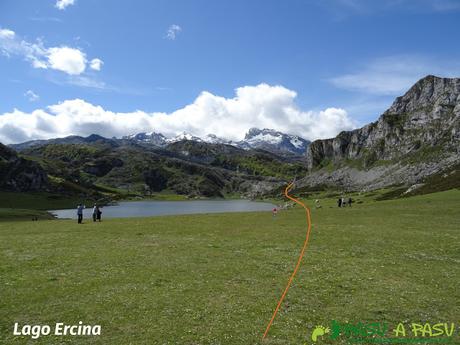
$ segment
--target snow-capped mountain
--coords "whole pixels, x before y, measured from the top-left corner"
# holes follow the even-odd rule
[[[270,129],[263,129],[251,128],[246,134],[244,139],[237,142],[218,137],[214,134],[209,134],[203,137],[198,137],[184,131],[175,137],[167,138],[162,134],[154,132],[144,133],[140,133],[123,137],[123,139],[137,141],[135,142],[149,143],[158,146],[163,147],[169,144],[184,140],[217,144],[223,144],[235,146],[246,150],[253,149],[262,149],[273,152],[282,153],[291,153],[299,155],[303,155],[306,151],[306,149],[310,142],[296,135],[291,135]]]
[[[226,144],[231,145],[234,143],[230,140],[228,140],[218,137],[214,134],[207,134],[206,136],[202,138],[202,141],[209,143],[216,144]]]
[[[240,147],[258,148],[270,151],[275,151],[288,152],[303,155],[306,151],[306,149],[310,142],[296,135],[287,134],[271,129],[264,128],[266,129],[251,128],[245,136],[244,140],[238,143]]]
[[[138,142],[149,143],[158,146],[162,147],[172,143],[184,140],[187,140],[201,142],[205,141],[207,142],[211,142],[198,137],[184,131],[176,136],[168,138],[163,135],[163,134],[155,132],[143,132],[122,137],[122,139],[135,141]],[[212,136],[211,134],[207,136]]]
[[[167,141],[167,139],[164,135],[160,133],[150,132],[143,132],[141,133],[135,134],[122,137],[122,139],[132,140],[138,142],[149,143],[158,146],[162,146],[166,145]]]
[[[185,132],[183,132],[179,134],[174,137],[166,139],[166,142],[167,144],[176,142],[184,140],[194,141],[201,142],[203,141],[200,137],[194,136],[191,134],[184,131]]]

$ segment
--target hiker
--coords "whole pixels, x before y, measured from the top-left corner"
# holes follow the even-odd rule
[[[351,197],[349,197],[348,202],[349,207],[353,206],[352,205],[352,203],[353,201]]]
[[[98,204],[94,204],[93,210],[92,214],[93,222],[96,222],[97,217],[97,213],[99,209],[97,205]]]
[[[278,211],[276,207],[275,208],[274,207],[272,211],[273,217],[276,217]]]
[[[339,208],[342,207],[342,198],[339,198],[337,201],[338,206]]]
[[[80,204],[78,204],[77,208],[78,224],[81,224],[83,219],[83,210],[85,207],[84,205]]]
[[[101,216],[102,212],[98,206],[97,208],[97,214],[96,216],[98,221],[101,222]]]

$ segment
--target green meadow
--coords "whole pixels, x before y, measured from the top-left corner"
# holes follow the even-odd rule
[[[87,220],[81,226],[70,220],[0,221],[0,344],[313,344],[309,336],[316,325],[330,326],[333,319],[342,322],[386,322],[393,328],[399,323],[455,322],[457,329],[451,344],[460,344],[460,211],[460,190],[450,191],[394,200],[376,201],[371,197],[358,197],[361,201],[345,208],[336,208],[335,199],[321,199],[321,209],[315,209],[311,200],[313,224],[310,243],[300,269],[265,341],[261,337],[291,273],[304,240],[306,227],[304,211],[300,208],[282,211],[275,218],[268,212],[191,215],[128,219],[104,219],[102,223],[93,223]],[[13,323],[52,325],[58,322],[75,325],[79,322],[102,325],[102,335],[97,337],[72,336],[62,337],[46,336],[33,341],[29,337],[13,336]],[[345,337],[333,341],[327,338],[318,339],[318,344],[347,344]]]

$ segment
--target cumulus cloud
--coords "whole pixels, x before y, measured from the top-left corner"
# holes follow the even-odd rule
[[[3,39],[14,39],[15,35],[14,31],[7,29],[0,29],[0,38]]]
[[[168,29],[166,34],[166,38],[170,40],[175,40],[178,33],[182,31],[182,29],[179,25],[175,24],[172,24]]]
[[[460,64],[457,62],[445,61],[419,56],[403,55],[405,56],[390,56],[377,59],[362,67],[356,72],[335,77],[328,80],[335,86],[346,90],[355,91],[376,95],[400,95],[413,85],[416,81],[429,74],[433,74],[446,77],[454,77],[460,75]]]
[[[61,71],[71,75],[78,75],[84,72],[86,68],[86,54],[79,50],[74,48],[64,47],[54,47],[49,49],[48,50],[48,63],[50,68]]]
[[[35,92],[31,90],[27,90],[24,95],[29,101],[33,102],[39,100],[40,97]]]
[[[57,0],[55,6],[57,8],[60,10],[64,10],[67,7],[74,4],[75,2],[75,0]]]
[[[21,56],[35,68],[48,69],[54,69],[72,75],[79,75],[85,72],[88,62],[85,53],[79,49],[65,46],[55,47],[45,47],[41,39],[34,42],[29,42],[20,38],[14,31],[7,29],[0,29],[0,52],[4,55],[9,57],[14,56]],[[89,63],[92,69],[93,62],[96,60],[96,65],[100,68],[103,61],[99,59],[94,59]]]
[[[97,71],[101,71],[100,70],[103,64],[103,61],[101,59],[95,58],[90,61],[90,68]]]
[[[302,111],[295,103],[296,92],[281,86],[272,86],[265,84],[237,88],[235,97],[227,98],[215,95],[209,92],[202,92],[193,103],[171,113],[149,113],[139,110],[127,113],[116,112],[108,110],[80,99],[68,100],[58,104],[49,106],[46,110],[38,109],[28,114],[18,110],[0,115],[0,141],[4,143],[16,143],[34,139],[42,139],[72,135],[80,135],[85,136],[96,133],[106,137],[121,136],[137,132],[158,131],[170,137],[185,131],[200,137],[210,133],[232,140],[241,140],[250,127],[271,128],[288,133],[296,134],[311,140],[335,136],[339,132],[357,127],[344,109],[330,108],[320,111]]]

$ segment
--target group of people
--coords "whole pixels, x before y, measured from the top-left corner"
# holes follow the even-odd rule
[[[342,197],[338,199],[337,202],[338,207],[344,207],[348,204],[349,208],[350,206],[351,208],[353,201],[351,197],[346,200],[346,199]]]
[[[94,204],[92,215],[93,222],[99,221],[100,223],[101,219],[102,212],[100,208],[97,204]],[[83,210],[86,208],[85,205],[81,204],[80,203],[77,207],[77,212],[78,224],[81,224],[83,220]]]

